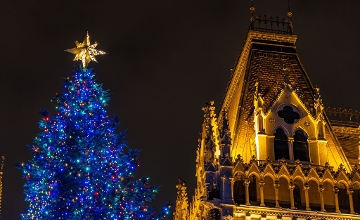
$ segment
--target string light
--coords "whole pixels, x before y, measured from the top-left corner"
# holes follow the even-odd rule
[[[25,163],[18,164],[26,181],[24,189],[29,206],[27,212],[21,215],[22,219],[166,219],[169,214],[169,206],[165,207],[161,215],[156,215],[153,208],[148,207],[146,203],[153,200],[157,190],[157,186],[150,186],[148,177],[138,180],[134,179],[133,173],[138,166],[137,158],[139,151],[128,147],[124,140],[125,136],[124,132],[116,133],[119,123],[118,118],[108,118],[105,108],[109,99],[109,93],[102,89],[101,85],[96,83],[94,77],[95,75],[91,69],[79,68],[72,77],[65,79],[64,94],[56,94],[55,100],[57,104],[57,114],[51,117],[49,111],[42,111],[39,126],[40,130],[29,149],[32,153],[32,159]]]

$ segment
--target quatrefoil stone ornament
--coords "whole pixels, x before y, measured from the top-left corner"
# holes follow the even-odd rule
[[[300,119],[300,117],[299,113],[295,112],[291,106],[284,106],[283,109],[278,111],[278,116],[284,119],[284,121],[288,124],[293,124],[295,121],[296,120]]]

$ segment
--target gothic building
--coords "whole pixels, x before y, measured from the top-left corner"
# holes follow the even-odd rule
[[[360,219],[360,203],[359,138],[360,132],[358,119],[360,112],[345,109],[325,108],[320,95],[320,89],[313,86],[296,51],[297,36],[293,34],[290,10],[286,19],[254,15],[254,8],[251,7],[252,17],[246,39],[230,80],[220,109],[216,112],[214,101],[203,107],[204,119],[196,153],[196,188],[191,203],[188,202],[185,181],[179,180],[178,191],[174,219],[205,219],[209,220],[226,219],[242,220],[249,219],[286,219],[290,220],[301,219]]]

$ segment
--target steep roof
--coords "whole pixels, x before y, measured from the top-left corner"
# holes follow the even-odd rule
[[[336,108],[326,107],[326,113],[329,118],[331,126],[347,158],[352,166],[359,164],[359,160],[360,132],[360,112],[356,110],[340,108]]]
[[[338,130],[335,130],[335,133],[336,136],[339,141],[342,148],[348,160],[351,165],[355,165],[359,164],[359,158],[358,160],[359,150],[359,143],[360,141],[359,134],[353,133],[351,134],[343,132],[336,132]]]
[[[280,90],[280,86],[284,83],[284,66],[288,67],[288,78],[296,93],[300,100],[313,116],[315,116],[314,102],[316,92],[304,68],[296,51],[296,44],[297,36],[290,33],[284,32],[279,33],[265,30],[260,31],[250,29],[240,55],[232,76],[228,85],[220,111],[227,111],[229,123],[230,131],[234,140],[232,153],[232,157],[235,157],[234,152],[241,154],[245,160],[250,159],[255,150],[255,142],[252,140],[255,135],[254,124],[254,101],[254,93],[256,89],[255,83],[258,82],[261,95],[264,101],[263,106],[264,112],[267,112]],[[329,127],[326,132],[330,132],[329,137],[334,146],[341,145]],[[349,168],[349,164],[342,151],[337,147],[338,155],[347,168]],[[220,113],[218,121],[222,120]]]

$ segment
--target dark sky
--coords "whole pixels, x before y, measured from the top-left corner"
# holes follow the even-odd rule
[[[207,101],[214,100],[218,109],[230,75],[229,69],[233,67],[244,40],[250,17],[248,0],[122,1],[45,0],[29,1],[0,1],[0,43],[2,50],[0,62],[1,126],[0,136],[1,140],[0,154],[6,157],[3,179],[3,219],[18,219],[21,212],[25,212],[27,205],[24,201],[22,173],[13,166],[18,162],[31,159],[26,146],[39,131],[37,124],[41,107],[55,114],[55,104],[50,102],[56,92],[62,92],[63,78],[71,75],[80,62],[72,62],[73,56],[62,50],[74,47],[74,40],[82,41],[87,29],[93,41],[99,42],[98,48],[109,53],[98,58],[99,63],[89,63],[97,74],[97,81],[112,92],[108,113],[120,116],[122,129],[128,129],[129,147],[142,149],[139,160],[141,165],[137,172],[138,177],[150,176],[152,184],[162,185],[153,206],[159,207],[170,200],[175,204],[177,179],[181,176],[188,184],[188,195],[193,196],[195,181],[195,153],[203,116],[201,109]],[[292,0],[294,31],[299,37],[297,43],[298,53],[314,85],[320,86],[325,105],[329,106],[351,108],[360,110],[359,93],[360,68],[359,53],[360,1],[326,1]],[[255,0],[256,14],[286,17],[287,0]]]

